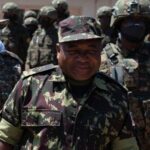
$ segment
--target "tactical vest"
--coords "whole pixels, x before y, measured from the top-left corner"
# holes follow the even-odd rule
[[[150,54],[149,50],[150,48],[150,44],[145,43],[142,48],[138,50],[130,55],[126,57],[122,56],[121,51],[118,46],[117,46],[113,44],[109,44],[104,48],[104,52],[102,53],[105,53],[107,57],[107,66],[109,71],[109,75],[119,82],[119,83],[124,85],[128,90],[129,95],[130,109],[132,115],[133,121],[133,126],[135,126],[136,130],[136,134],[140,144],[142,148],[142,150],[148,150],[150,145],[150,79],[149,81],[150,75]]]
[[[27,60],[26,64],[28,68],[32,68],[36,67],[41,66],[52,63],[53,64],[57,64],[56,51],[57,36],[57,32],[56,29],[53,28],[46,31],[43,29],[38,29],[35,33],[32,39],[30,46],[28,50]]]

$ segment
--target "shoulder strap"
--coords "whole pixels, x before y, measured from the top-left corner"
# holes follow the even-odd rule
[[[112,43],[108,43],[104,49],[105,53],[106,53],[107,57],[110,61],[110,66],[108,67],[112,68],[109,70],[111,70],[110,72],[110,76],[114,79],[119,83],[122,85],[123,85],[123,77],[124,75],[123,66],[117,64],[121,63],[120,62],[119,58],[117,57],[118,55],[118,49],[119,49],[116,45]]]
[[[31,69],[28,70],[23,72],[22,77],[23,78],[29,77],[29,76],[33,75],[47,71],[52,70],[50,69],[58,68],[58,65],[49,64],[47,65],[43,65],[45,66],[38,67]]]
[[[117,54],[117,49],[115,45],[111,43],[108,43],[104,49],[104,51],[105,51],[108,58],[108,60],[109,58],[112,64],[117,64],[119,61],[117,57],[118,53]]]

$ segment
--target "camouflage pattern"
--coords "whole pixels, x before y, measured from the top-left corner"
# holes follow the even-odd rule
[[[114,6],[114,8],[113,13],[111,21],[111,26],[112,26],[116,28],[120,25],[120,23],[122,20],[123,19],[130,16],[136,16],[140,15],[142,18],[143,19],[147,22],[148,22],[149,25],[150,21],[150,4],[149,0],[118,0]]]
[[[4,13],[8,13],[17,14],[17,16],[20,10],[19,6],[15,3],[13,2],[8,2],[6,3],[2,6],[2,12]]]
[[[5,104],[2,114],[2,119],[0,123],[0,139],[15,146],[17,143],[20,150],[33,149],[42,150],[40,149],[49,150],[124,150],[122,149],[131,150],[138,150],[135,139],[132,137],[131,124],[128,114],[127,94],[125,90],[118,84],[115,81],[101,73],[97,73],[94,78],[91,88],[79,99],[74,99],[68,88],[68,81],[66,81],[64,76],[58,66],[49,65],[38,68],[35,68],[23,74],[22,78],[18,83]]]
[[[26,18],[31,17],[36,18],[37,16],[36,12],[32,10],[26,10],[24,13],[23,19],[25,20]]]
[[[56,51],[56,44],[58,41],[58,39],[57,30],[53,24],[52,25],[47,28],[48,29],[41,28],[39,27],[35,32],[33,35],[33,36],[28,49],[27,57],[25,65],[25,69],[33,68],[39,66],[41,66],[52,63],[55,64],[57,64]]]
[[[150,44],[142,41],[140,45],[136,48],[131,50],[129,49],[125,49],[120,41],[118,39],[115,46],[108,45],[109,48],[105,47],[102,56],[102,64],[100,70],[106,72],[117,80],[119,79],[123,81],[119,83],[124,85],[128,89],[129,97],[129,106],[131,113],[133,121],[133,125],[135,129],[135,134],[138,140],[141,150],[148,150],[150,145],[150,141],[149,132],[150,128],[149,123],[150,119],[148,115],[149,110],[148,109],[149,105],[150,93],[150,82],[149,78],[150,74],[150,54],[149,50],[150,48]],[[112,19],[112,26],[118,30],[120,29],[120,25],[122,20],[129,17],[137,17],[135,16],[141,17],[141,21],[142,19],[146,25],[147,30],[145,34],[147,34],[149,29],[150,17],[150,1],[148,0],[142,1],[144,0],[118,0],[114,6],[114,9]],[[124,64],[123,60],[125,59],[127,60],[132,59],[132,61]],[[134,62],[134,66],[132,66],[132,62]],[[111,52],[107,49],[111,49],[112,53]],[[108,56],[108,50],[109,52],[109,59]],[[132,42],[128,44],[132,45]]]
[[[21,75],[21,67],[22,63],[20,59],[19,60],[18,56],[10,52],[5,50],[6,51],[0,51],[0,69],[1,67],[0,74],[0,110],[1,110],[4,104],[4,103],[7,99],[14,86],[19,79]]]
[[[26,70],[30,68],[33,68],[38,66],[42,66],[48,64],[58,64],[56,56],[56,44],[58,41],[57,29],[56,28],[54,25],[54,21],[56,20],[57,16],[57,14],[55,8],[51,6],[43,6],[40,10],[39,14],[38,15],[38,20],[40,25],[34,33],[28,49],[27,60],[26,58],[25,68]],[[44,26],[42,25],[43,23],[44,25]]]
[[[119,46],[112,44],[114,45],[110,47],[112,49],[114,54],[114,58],[117,57],[118,62],[114,63],[112,63],[112,62],[106,53],[106,48],[109,48],[105,47],[102,53],[102,61],[101,65],[100,70],[104,72],[118,80],[118,78],[121,78],[122,82],[120,83],[122,84],[128,89],[130,106],[130,110],[132,114],[133,120],[133,125],[135,128],[136,134],[142,150],[149,150],[150,138],[149,134],[150,128],[149,124],[150,120],[149,114],[150,86],[150,79],[149,81],[150,73],[150,51],[149,53],[150,44],[148,43],[143,43],[143,45],[138,49],[134,51],[133,52],[125,49],[120,49]],[[111,74],[115,73],[116,70],[117,77],[116,77]],[[119,68],[119,67],[123,69],[119,69]]]
[[[95,19],[91,17],[79,16],[71,16],[69,17],[68,18],[64,20],[59,23],[59,27],[60,27],[58,31],[59,42],[61,43],[62,42],[66,42],[80,40],[95,39],[99,39],[103,38],[97,35],[96,34],[95,21]]]

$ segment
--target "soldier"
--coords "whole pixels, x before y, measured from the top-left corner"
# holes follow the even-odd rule
[[[140,145],[141,150],[148,150],[150,146],[150,87],[150,79],[149,81],[150,73],[150,43],[144,43],[145,36],[148,34],[148,30],[150,21],[150,1],[148,0],[142,1],[144,0],[135,1],[137,0],[118,0],[115,5],[113,15],[112,21],[112,26],[118,30],[119,34],[119,38],[116,45],[110,43],[104,48],[102,56],[102,64],[100,69],[108,73],[120,83],[124,85],[128,89],[130,106],[130,110],[132,114],[133,120],[133,125],[135,128],[135,133]]]
[[[57,20],[57,24],[62,20],[70,16],[69,8],[68,3],[66,0],[54,0],[52,1],[52,5],[57,11],[57,16],[58,16]]]
[[[99,29],[101,34],[102,35],[104,36],[103,43],[104,47],[107,43],[111,42],[115,42],[116,40],[117,39],[113,36],[113,32],[111,31],[113,31],[110,26],[110,24],[112,13],[112,8],[108,6],[101,6],[103,7],[99,7],[96,14],[97,21],[99,25]]]
[[[1,39],[5,46],[7,50],[12,52],[16,54],[22,59],[23,63],[25,63],[27,53],[27,49],[29,44],[28,42],[29,38],[27,30],[19,23],[19,14],[20,10],[18,5],[16,3],[12,2],[8,2],[4,4],[2,8],[2,11],[4,14],[3,18],[5,19],[9,19],[8,25],[4,27],[1,32]],[[24,70],[24,65],[23,68]]]
[[[30,68],[31,68],[48,64],[50,63],[57,64],[56,51],[56,44],[58,40],[57,30],[54,25],[55,20],[56,22],[57,17],[57,13],[55,8],[51,6],[43,6],[40,10],[38,16],[38,20],[40,25],[38,29],[35,32],[29,46],[28,51],[26,63],[26,70]]]
[[[1,110],[11,91],[16,83],[19,79],[21,75],[21,67],[22,63],[20,59],[19,60],[18,56],[13,53],[6,50],[2,42],[0,40],[0,69],[1,67],[0,72],[0,113],[1,111]]]
[[[18,144],[19,149],[56,150],[107,150],[138,150],[135,138],[132,135],[130,119],[128,113],[127,94],[125,89],[112,79],[103,74],[98,72],[100,62],[101,40],[100,36],[95,35],[91,21],[95,18],[80,16],[72,16],[60,22],[59,27],[59,43],[57,46],[57,56],[60,68],[51,64],[30,70],[25,72],[6,102],[2,114],[2,119],[0,123],[0,150],[12,149],[14,145]]]
[[[29,18],[24,19],[23,25],[26,27],[30,37],[31,40],[32,38],[34,33],[38,27],[38,20],[36,18],[32,17],[27,17]]]

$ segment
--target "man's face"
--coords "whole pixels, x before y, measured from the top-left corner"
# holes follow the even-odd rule
[[[142,42],[144,39],[147,31],[146,26],[144,19],[139,16],[134,16],[136,17],[129,17],[124,19],[121,23],[120,28],[120,32],[122,36],[122,37],[131,42],[135,43]]]
[[[62,43],[58,46],[57,56],[58,62],[63,72],[64,73],[69,77],[75,80],[82,81],[90,79],[97,71],[99,69],[100,65],[100,58],[101,44],[100,40],[94,39],[93,40],[89,40],[77,41]]]

